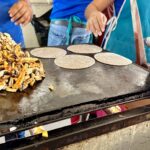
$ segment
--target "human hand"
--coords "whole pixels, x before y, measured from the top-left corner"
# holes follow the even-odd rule
[[[33,13],[32,10],[30,3],[26,0],[21,0],[19,1],[12,6],[9,11],[9,14],[11,18],[12,23],[13,22],[15,22],[16,25],[23,25],[23,26],[27,24],[31,21]]]
[[[87,30],[91,32],[97,37],[98,35],[100,36],[103,34],[101,33],[105,31],[105,27],[107,22],[107,19],[105,15],[99,11],[95,11],[92,13],[91,14],[88,19],[87,24]]]

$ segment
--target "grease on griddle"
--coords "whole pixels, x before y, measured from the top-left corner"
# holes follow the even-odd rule
[[[54,86],[51,84],[49,85],[49,89],[51,92],[55,90]]]

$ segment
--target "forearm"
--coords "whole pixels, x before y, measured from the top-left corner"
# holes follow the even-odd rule
[[[91,13],[92,11],[92,13],[96,11],[100,11],[101,12],[105,9],[111,4],[115,1],[113,0],[92,0],[94,1],[90,3],[86,9],[85,14],[86,18],[88,19]]]

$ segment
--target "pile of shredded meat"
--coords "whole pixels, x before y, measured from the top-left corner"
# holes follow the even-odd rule
[[[27,52],[23,52],[20,45],[15,43],[9,34],[5,33],[0,33],[0,91],[3,90],[5,90],[11,92],[22,91],[26,89],[27,87],[32,86],[38,81],[42,80],[45,76],[45,72],[43,66],[43,65],[39,59],[37,58],[30,57],[30,54]]]

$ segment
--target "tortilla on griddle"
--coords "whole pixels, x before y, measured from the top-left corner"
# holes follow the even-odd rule
[[[95,60],[92,58],[88,56],[79,55],[75,55],[71,54],[73,55],[66,55],[62,57],[56,58],[54,62],[57,66],[68,69],[82,69],[87,68],[95,64]]]
[[[133,63],[132,62],[130,59],[129,59],[117,54],[108,52],[103,52],[105,53],[99,53],[94,56],[96,60],[102,63],[110,65],[119,66],[125,66]]]
[[[41,58],[55,58],[66,55],[67,52],[63,49],[59,48],[51,47],[44,47],[42,48],[37,48],[30,51],[32,52],[30,52],[33,56]]]
[[[77,45],[72,45],[67,48],[69,52],[70,51],[75,53],[86,54],[93,54],[98,53],[102,51],[102,48],[95,45],[85,44],[79,44]]]

